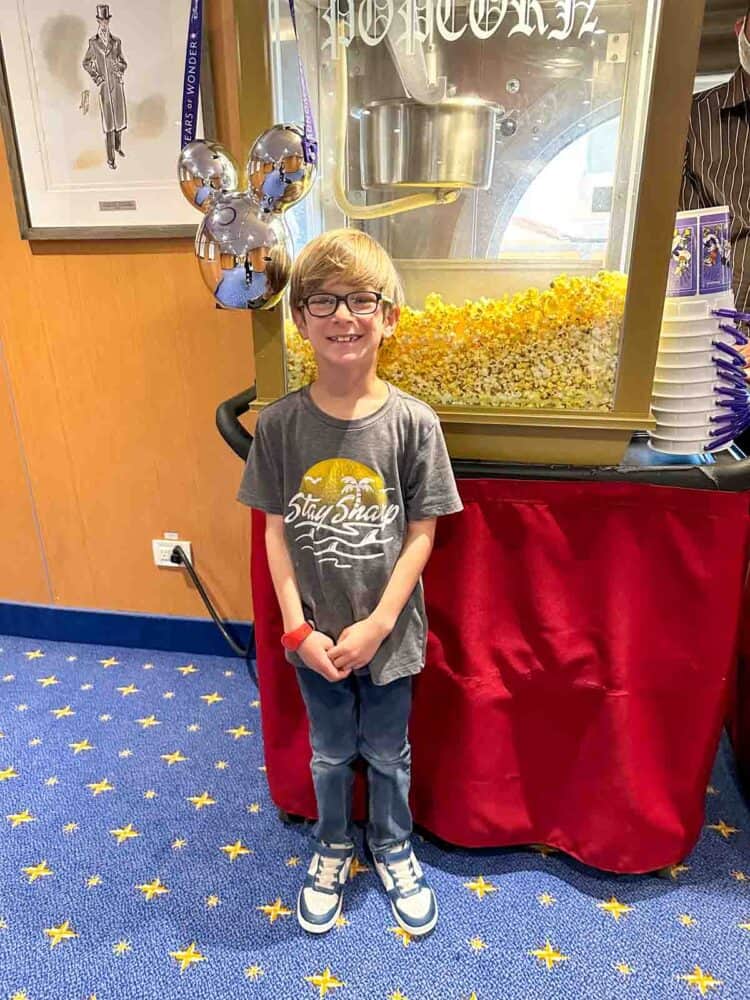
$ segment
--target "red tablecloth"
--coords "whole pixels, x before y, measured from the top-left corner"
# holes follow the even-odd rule
[[[652,870],[684,859],[701,833],[705,792],[727,708],[733,679],[748,542],[747,495],[627,484],[499,480],[459,480],[465,511],[439,520],[435,547],[424,577],[430,631],[426,669],[415,681],[411,736],[413,752],[412,804],[415,822],[448,843],[471,847],[545,843],[602,869],[632,873]],[[307,722],[293,669],[285,662],[279,640],[282,625],[263,546],[263,514],[253,511],[252,581],[265,756],[271,795],[279,809],[314,818]],[[357,776],[355,818],[364,817],[363,778]]]

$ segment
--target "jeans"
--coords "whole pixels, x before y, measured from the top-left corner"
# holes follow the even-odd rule
[[[318,821],[312,833],[317,842],[353,845],[351,808],[355,761],[360,754],[367,764],[369,792],[369,813],[366,836],[371,851],[381,851],[410,838],[412,828],[412,818],[408,800],[410,783],[411,753],[407,730],[411,704],[411,677],[400,678],[386,685],[375,686],[366,669],[352,672],[343,680],[332,683],[311,669],[297,668],[299,686],[307,709],[312,749],[311,769],[318,810]]]

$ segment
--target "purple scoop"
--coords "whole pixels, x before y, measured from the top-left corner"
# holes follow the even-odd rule
[[[721,323],[719,325],[719,329],[732,335],[735,340],[735,343],[741,345],[746,345],[748,342],[748,337],[744,334],[735,326],[729,324]]]
[[[742,354],[734,348],[719,341],[712,341],[713,348],[728,357],[736,367],[745,367],[747,363]]]

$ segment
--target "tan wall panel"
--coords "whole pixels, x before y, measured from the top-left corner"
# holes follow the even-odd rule
[[[0,327],[0,510],[0,599],[49,604],[50,594],[44,568],[43,555],[33,509],[33,500],[15,420],[9,382],[4,356],[2,329]]]
[[[152,563],[150,540],[171,529],[193,542],[195,566],[223,617],[251,618],[248,572],[249,513],[234,500],[243,464],[225,445],[215,427],[215,406],[254,382],[250,318],[245,314],[216,309],[200,280],[190,241],[25,242],[18,235],[4,148],[0,152],[0,272],[7,276],[0,313],[0,330],[5,342],[8,378],[17,409],[22,452],[31,484],[25,483],[18,439],[5,419],[0,440],[3,452],[19,456],[0,480],[3,525],[0,536],[17,535],[14,551],[34,562],[27,579],[15,576],[5,584],[2,598],[91,608],[202,616],[208,615],[184,570],[157,569]],[[231,132],[232,100],[220,100],[233,71],[224,62],[216,79],[219,133]],[[212,32],[231,22],[231,2],[215,5]],[[30,490],[38,513],[41,545],[33,524]],[[41,570],[46,559],[53,593],[47,592]],[[224,41],[227,60],[233,47]]]

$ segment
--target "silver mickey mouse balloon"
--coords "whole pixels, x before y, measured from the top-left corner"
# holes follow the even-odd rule
[[[238,186],[238,168],[232,156],[223,146],[216,142],[200,139],[189,143],[181,150],[178,160],[178,176],[181,189],[185,197],[192,206],[205,213],[210,210],[217,196],[223,193],[236,190]]]
[[[281,298],[289,279],[292,258],[290,233],[283,219],[263,212],[255,198],[248,192],[233,192],[219,197],[201,223],[196,236],[195,249],[203,279],[216,300],[223,308],[256,310],[273,308]]]
[[[314,182],[316,170],[314,163],[307,161],[304,154],[303,133],[299,126],[292,124],[278,124],[260,134],[251,147],[247,165],[248,186],[266,212],[283,212],[301,200],[310,190]]]

